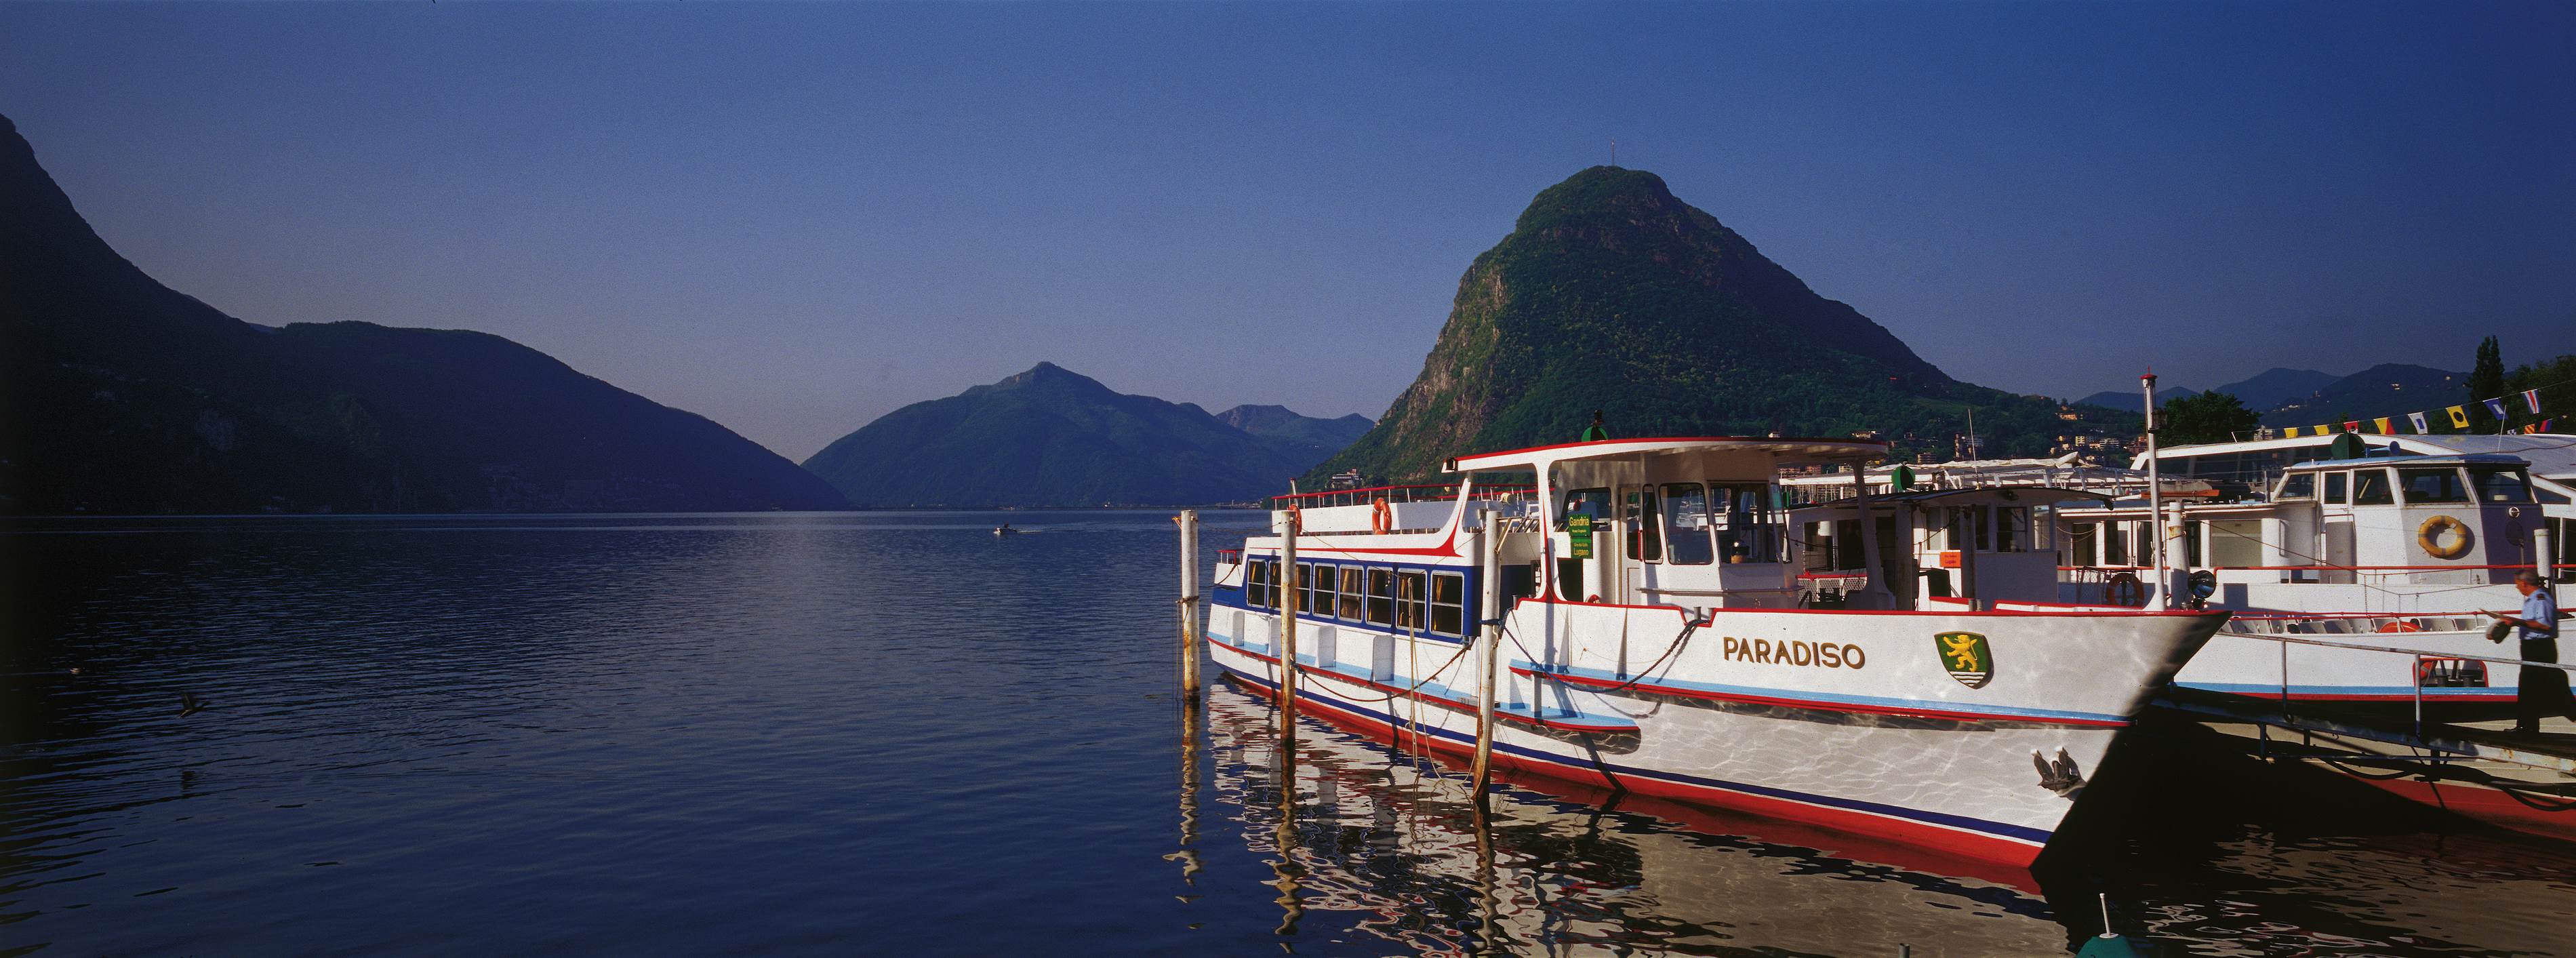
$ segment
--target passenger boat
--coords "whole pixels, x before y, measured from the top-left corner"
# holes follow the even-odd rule
[[[2478,657],[2513,657],[2517,649],[2488,641],[2482,610],[2520,608],[2512,576],[2535,566],[2545,520],[2524,459],[2504,454],[2398,455],[2291,462],[2268,487],[2242,501],[2187,501],[2167,507],[2168,563],[2208,605],[2237,612],[2231,627],[2210,642],[2176,679],[2180,687],[2303,702],[2505,708],[2515,697],[2516,668],[2483,663]],[[2056,598],[2072,602],[2137,601],[2153,572],[2146,560],[2156,526],[2144,502],[2132,501],[2071,507],[2057,514],[2065,527],[2065,576]],[[2323,639],[2349,646],[2277,641],[2274,637]]]
[[[2118,737],[2227,617],[2219,611],[2028,607],[2011,610],[1925,602],[1872,576],[1822,608],[1800,578],[1802,543],[1789,535],[1775,477],[1788,464],[1860,464],[1886,455],[1884,442],[1844,439],[1681,438],[1592,441],[1461,457],[1445,465],[1462,478],[1454,487],[1321,493],[1277,499],[1270,532],[1219,558],[1206,637],[1212,660],[1242,685],[1277,695],[1286,620],[1297,622],[1297,708],[1412,750],[1466,755],[1477,741],[1481,642],[1496,645],[1494,763],[1523,773],[1860,833],[2015,866],[2028,866],[2051,840]],[[1856,538],[1867,569],[1903,532]],[[1478,476],[1529,475],[1535,487],[1480,486]]]

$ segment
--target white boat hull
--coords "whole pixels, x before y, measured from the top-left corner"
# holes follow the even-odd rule
[[[1506,619],[1506,674],[1498,675],[1496,764],[1525,772],[1883,837],[1990,861],[2026,867],[2048,843],[2117,737],[2220,622],[2220,615],[2071,612],[1843,612],[1804,610],[1718,610],[1684,636],[1684,612],[1674,608],[1523,602]],[[1321,627],[1336,629],[1332,661],[1301,653],[1299,707],[1409,749],[1465,754],[1475,742],[1475,656],[1452,642],[1300,620],[1310,650]],[[1247,685],[1274,694],[1280,683],[1277,616],[1266,610],[1219,607],[1208,630],[1212,660]],[[1935,637],[1944,632],[1984,636],[1990,670],[1974,684],[1951,675]],[[2060,773],[2043,785],[2040,764]]]

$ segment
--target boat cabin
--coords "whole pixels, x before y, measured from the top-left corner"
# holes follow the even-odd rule
[[[1528,562],[1536,592],[1552,601],[1707,608],[1796,606],[1801,599],[1799,544],[1790,536],[1786,503],[1776,478],[1783,467],[1810,464],[1861,464],[1885,456],[1885,443],[1869,440],[1716,437],[1595,441],[1461,457],[1446,464],[1449,471],[1463,473],[1505,472],[1535,475],[1534,513],[1522,517],[1545,535],[1513,537],[1528,544],[1503,556],[1504,562]]]
[[[2515,568],[2533,563],[2533,534],[2544,521],[2524,460],[2508,454],[2384,455],[2299,462],[2283,468],[2270,487],[2268,501],[2168,504],[2180,516],[2178,535],[2169,541],[2167,563],[2177,570],[2208,570],[2219,590],[2212,600],[2231,608],[2284,608],[2283,599],[2263,600],[2278,585],[2342,585],[2371,590],[2380,597],[2509,582]],[[2152,526],[2143,500],[2064,512],[2068,592],[2060,596],[2082,602],[2081,584],[2149,566],[2153,560]],[[2313,608],[2364,608],[2358,593]],[[2325,594],[2310,589],[2291,609],[2310,607]]]
[[[2065,508],[2100,505],[2111,497],[2099,492],[2043,486],[1998,486],[1903,491],[1874,497],[1867,503],[1879,541],[1878,579],[1898,588],[1898,606],[1923,609],[1947,603],[1981,605],[1997,599],[2027,600],[2054,596],[2058,577],[2057,514]],[[1794,509],[1791,527],[1804,547],[1801,576],[1808,582],[1813,602],[1830,605],[1871,570],[1859,546],[1861,503],[1853,497]]]

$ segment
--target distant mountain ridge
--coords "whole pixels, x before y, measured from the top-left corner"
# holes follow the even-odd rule
[[[1346,447],[1374,425],[1373,421],[1356,413],[1333,419],[1326,419],[1304,416],[1279,405],[1240,405],[1214,415],[1218,420],[1253,435],[1306,444],[1323,449],[1327,455]]]
[[[2078,405],[2088,405],[2143,414],[2145,404],[2143,388],[2123,391],[2103,391],[2072,401]],[[2195,396],[2199,393],[2186,387],[2166,387],[2159,384],[2158,403]]]
[[[246,323],[158,283],[109,247],[81,217],[7,117],[0,117],[0,329],[0,512],[340,512],[824,509],[845,507],[829,487],[782,458],[710,421],[626,392],[507,339],[468,331],[402,329],[357,322],[270,327]]]
[[[1107,505],[1180,505],[1251,501],[1284,491],[1289,480],[1337,449],[1315,440],[1349,424],[1300,416],[1281,407],[1236,407],[1217,417],[1193,405],[1122,393],[1048,361],[1027,371],[947,397],[912,404],[880,417],[814,454],[803,465],[859,507],[1083,507]],[[1250,431],[1233,423],[1248,423],[1264,432]]]
[[[2219,386],[2208,391],[2235,396],[2267,426],[2307,426],[2339,423],[2351,417],[2366,419],[2463,404],[2467,374],[2402,363],[2387,363],[2344,376],[2313,370],[2275,367],[2246,380]],[[2142,392],[2130,390],[2099,392],[2074,402],[2123,410],[2143,410]],[[2160,401],[2197,395],[2186,387],[2159,388]]]
[[[2051,398],[2015,395],[1955,381],[1852,306],[1824,298],[1711,215],[1680,200],[1652,173],[1607,166],[1588,168],[1537,194],[1505,237],[1467,266],[1449,315],[1418,376],[1370,432],[1308,475],[1354,468],[1375,479],[1429,477],[1449,455],[1574,440],[1600,408],[1613,436],[1785,434],[1838,436],[1866,430],[1894,439],[1901,454],[1937,449],[1945,457],[1972,413],[1992,453],[2045,451],[2061,424]]]
[[[2263,412],[2261,423],[2268,426],[2339,425],[2343,420],[2400,417],[2410,412],[2432,412],[2439,422],[2440,410],[2453,405],[2464,405],[2472,401],[2467,392],[2468,374],[2403,363],[2384,363],[2339,379],[2300,402],[2278,406]]]

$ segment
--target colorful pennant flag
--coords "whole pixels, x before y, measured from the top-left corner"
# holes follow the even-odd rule
[[[2329,425],[2320,424],[2311,428],[2313,435],[2322,436],[2330,435],[2332,431]]]
[[[2508,416],[2503,399],[2499,397],[2487,399],[2482,401],[2490,413],[2500,421]]]
[[[2538,424],[2535,423],[2527,425],[2520,430],[2521,433],[2528,434],[2536,433]]]
[[[2379,417],[2373,420],[2378,432],[2383,435],[2393,434],[2392,421],[2390,417]]]
[[[2536,415],[2540,412],[2538,389],[2524,390],[2521,395],[2530,413]]]
[[[2343,424],[2343,431],[2349,433],[2360,432],[2360,422],[2356,421],[2345,421]]]
[[[2416,434],[2425,434],[2430,432],[2425,412],[2408,413],[2407,417]]]
[[[2450,406],[2446,411],[2454,427],[2464,429],[2469,428],[2469,420],[2464,406]]]

